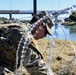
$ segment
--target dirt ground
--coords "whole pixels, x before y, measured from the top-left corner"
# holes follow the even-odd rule
[[[51,43],[52,43],[51,39],[44,39],[46,38],[38,40],[39,44],[38,42],[40,50],[40,51],[42,54],[44,58],[44,60],[47,64],[48,66],[48,60],[50,57],[49,63],[50,61],[50,65],[49,65],[53,72],[57,74],[58,75],[76,75],[76,61],[74,60],[73,60],[75,56],[76,51],[75,47],[76,49],[76,42],[72,41],[71,43],[71,41],[61,40],[55,39],[54,42],[53,48],[51,47]],[[31,75],[27,72],[26,71],[23,67],[23,72],[24,74],[22,75]],[[14,74],[9,74],[12,75]]]

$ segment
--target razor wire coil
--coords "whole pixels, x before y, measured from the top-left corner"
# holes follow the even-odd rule
[[[16,58],[16,75],[18,75],[17,64],[18,66],[18,54],[22,41],[23,40],[25,35],[26,35],[27,32],[31,33],[31,32],[36,26],[40,21],[43,21],[48,19],[48,16],[43,16],[43,18],[39,18],[41,19],[36,22],[32,24],[31,24],[30,28],[26,31],[25,30],[21,38],[20,39],[17,49]],[[24,42],[24,44],[22,48],[23,48],[22,51],[21,59],[20,62],[21,74],[22,75],[22,70],[23,62],[25,55],[24,57],[25,52],[24,49],[26,49],[26,44],[28,43]],[[40,26],[39,25],[39,30],[37,31],[36,32],[33,36],[35,37],[36,35],[39,31],[40,30],[43,28]],[[30,40],[26,40],[26,39],[24,40],[28,42]],[[45,23],[43,23],[43,26],[45,26]],[[31,43],[31,39],[30,42],[28,45]],[[28,46],[27,47],[28,49]]]

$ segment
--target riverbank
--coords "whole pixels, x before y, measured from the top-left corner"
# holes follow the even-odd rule
[[[61,25],[69,26],[73,26],[76,25],[76,22],[63,22]]]

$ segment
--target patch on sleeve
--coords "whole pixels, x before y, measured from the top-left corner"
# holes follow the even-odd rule
[[[34,45],[38,45],[38,43],[34,38],[32,41]]]

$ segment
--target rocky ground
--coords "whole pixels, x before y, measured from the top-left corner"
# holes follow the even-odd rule
[[[48,66],[48,63],[49,53],[52,54],[50,56],[51,60],[50,58],[50,67],[54,73],[56,73],[58,75],[76,75],[76,64],[75,60],[71,62],[71,60],[75,57],[76,49],[73,48],[76,48],[76,42],[72,41],[71,43],[71,41],[61,40],[55,39],[54,45],[52,49],[52,52],[50,53],[50,51],[51,39],[40,39],[39,41],[38,39],[40,51],[43,55],[44,59],[44,62],[45,60]],[[22,75],[31,75],[27,73],[29,72],[25,72],[27,71],[23,68],[23,72],[24,74]],[[12,75],[14,74],[9,74]]]

